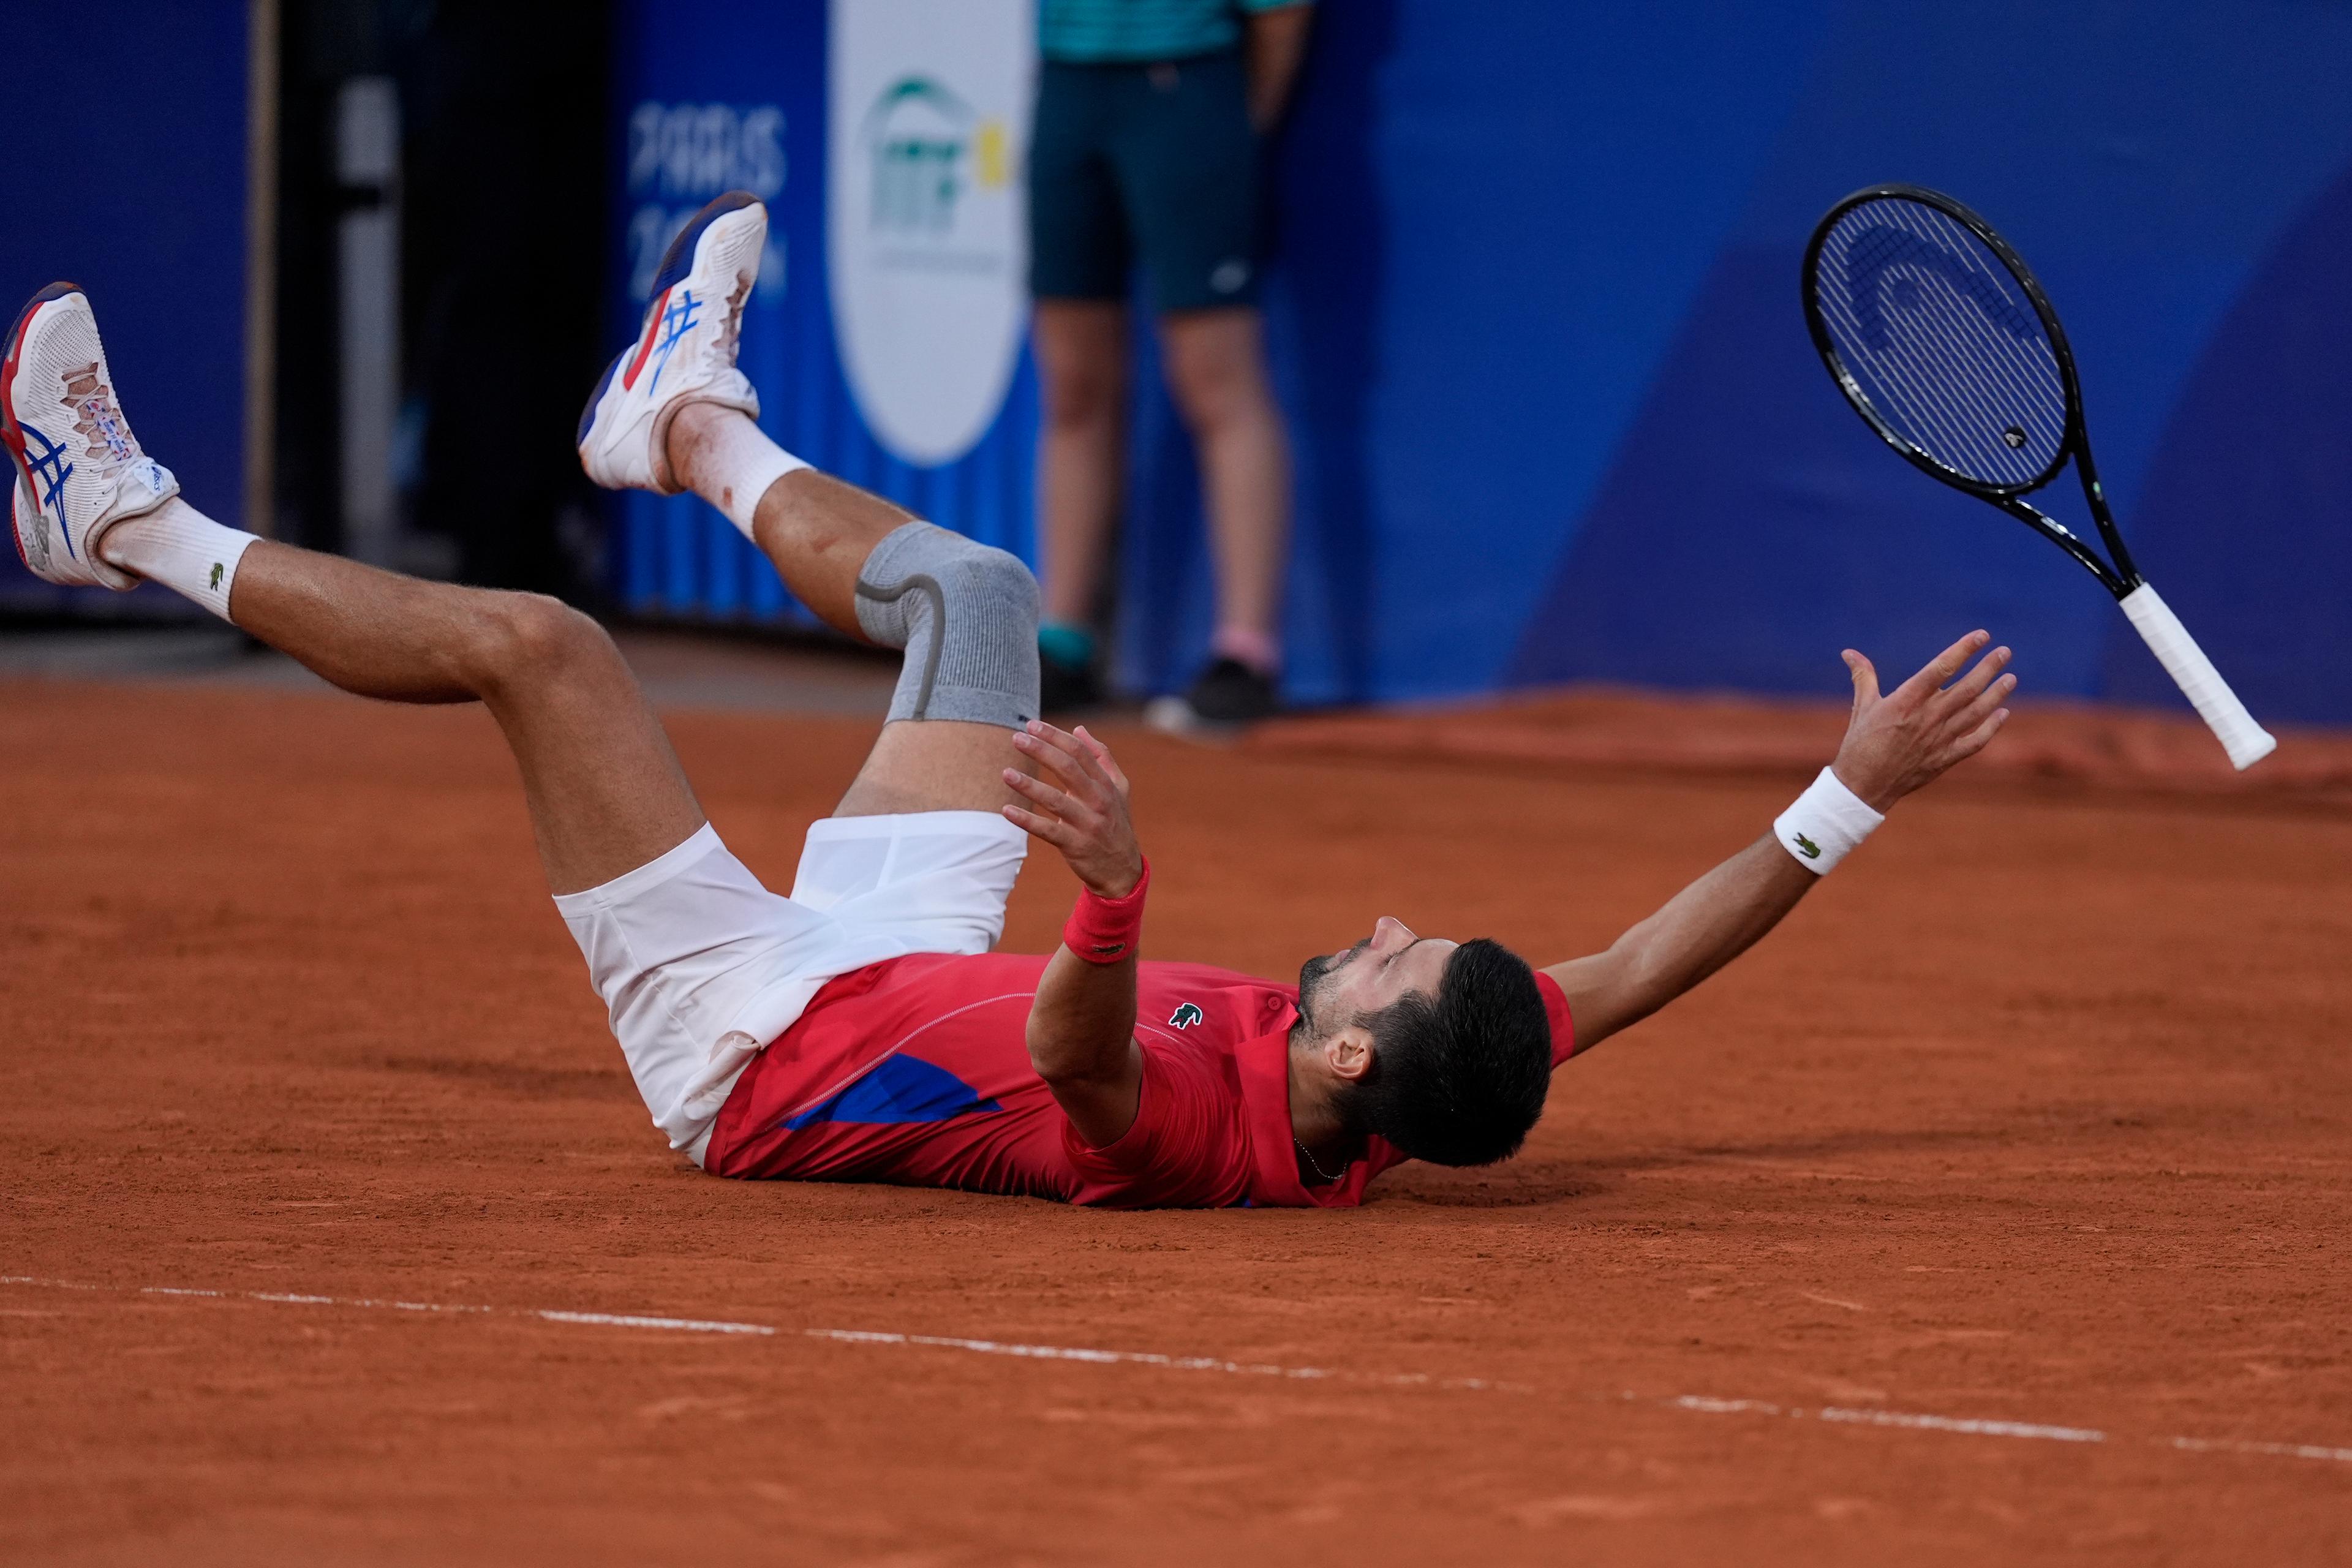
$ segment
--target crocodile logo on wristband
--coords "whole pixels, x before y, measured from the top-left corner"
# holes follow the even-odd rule
[[[1807,859],[1818,859],[1822,853],[1820,847],[1803,834],[1798,833],[1792,837],[1796,847]]]
[[[1105,958],[1117,957],[1125,952],[1128,944],[1124,942],[1089,944],[1087,952],[1091,954]]]

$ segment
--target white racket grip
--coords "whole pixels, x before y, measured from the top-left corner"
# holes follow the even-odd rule
[[[2235,768],[2242,771],[2275,749],[2276,740],[2260,726],[2155,589],[2144,582],[2119,600],[2122,608],[2198,712],[2221,741]]]

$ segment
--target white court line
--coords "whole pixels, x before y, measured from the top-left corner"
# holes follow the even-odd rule
[[[2094,1429],[1997,1420],[1830,1406],[1809,1410],[1748,1399],[1724,1399],[1684,1394],[1669,1402],[1675,1407],[1705,1414],[1747,1414],[1992,1436],[2080,1443],[2107,1442],[2107,1433]],[[2243,1447],[2213,1441],[2202,1446],[2216,1452]],[[2173,1447],[2189,1447],[2194,1440],[2173,1439]],[[1629,1394],[1628,1400],[1642,1398]]]
[[[1813,1414],[1821,1420],[1977,1435],[2080,1443],[2105,1442],[2106,1435],[2099,1430],[2006,1421],[1833,1407],[1823,1407]]]
[[[1237,1362],[1225,1359],[875,1331],[805,1328],[794,1336],[846,1344],[941,1349],[1014,1358],[1368,1384],[1531,1394],[1541,1391],[1529,1384],[1478,1378],[1434,1378],[1425,1374],[1370,1373],[1327,1368]],[[0,1276],[0,1286],[417,1312],[509,1316],[553,1323],[770,1338],[793,1332],[773,1325],[723,1320],[425,1302],[279,1292],[224,1290],[171,1287],[111,1287],[37,1277]],[[1627,1391],[1616,1397],[1622,1402],[1706,1415],[1750,1415],[2026,1440],[2103,1445],[2112,1438],[2103,1430],[2043,1424],[1833,1406],[1809,1409],[1758,1400],[1687,1394],[1663,1398]],[[2182,1452],[2301,1459],[2352,1464],[2352,1447],[2281,1442],[2173,1436],[2147,1440]]]
[[[2225,1453],[2255,1456],[2272,1456],[2352,1463],[2352,1448],[2313,1445],[2232,1440],[2214,1440],[2175,1437],[2169,1440],[2169,1446],[2184,1451]]]
[[[646,1315],[625,1315],[551,1310],[534,1310],[527,1314],[545,1321],[710,1333],[772,1336],[779,1331],[772,1326],[723,1321],[678,1319]]]
[[[1433,1378],[1426,1374],[1382,1374],[1357,1373],[1318,1367],[1243,1363],[1213,1357],[1186,1357],[1161,1353],[1040,1345],[963,1338],[866,1331],[807,1329],[804,1335],[847,1343],[932,1347],[1029,1359],[1073,1361],[1098,1364],[1126,1364],[1299,1380],[1331,1379],[1360,1384],[1530,1394],[1537,1391],[1530,1385],[1475,1378]]]

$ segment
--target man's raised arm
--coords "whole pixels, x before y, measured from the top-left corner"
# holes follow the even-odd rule
[[[1086,889],[1034,998],[1026,1036],[1031,1060],[1076,1131],[1093,1149],[1108,1147],[1133,1127],[1139,1108],[1143,1062],[1135,1036],[1139,959],[1136,942],[1149,873],[1128,814],[1129,782],[1105,746],[1081,726],[1074,734],[1033,720],[1013,741],[1023,752],[1048,767],[1058,784],[1007,768],[1003,780],[1032,806],[1005,805],[1004,816],[1027,832],[1059,849]]]
[[[1766,835],[1702,877],[1601,952],[1547,968],[1567,996],[1579,1054],[1693,988],[1759,940],[1790,911],[1835,860],[1899,800],[1983,748],[2008,718],[2002,702],[2015,688],[2015,676],[2002,674],[2011,650],[1997,647],[1960,675],[1990,637],[1980,630],[1962,638],[1892,693],[1882,695],[1870,660],[1850,649],[1843,656],[1853,679],[1854,699],[1849,728],[1831,768]]]

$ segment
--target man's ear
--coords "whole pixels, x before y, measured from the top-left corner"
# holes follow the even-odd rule
[[[1338,1029],[1323,1043],[1322,1053],[1332,1073],[1341,1081],[1350,1083],[1360,1080],[1370,1070],[1373,1058],[1373,1041],[1370,1030],[1361,1023],[1354,1023]]]

